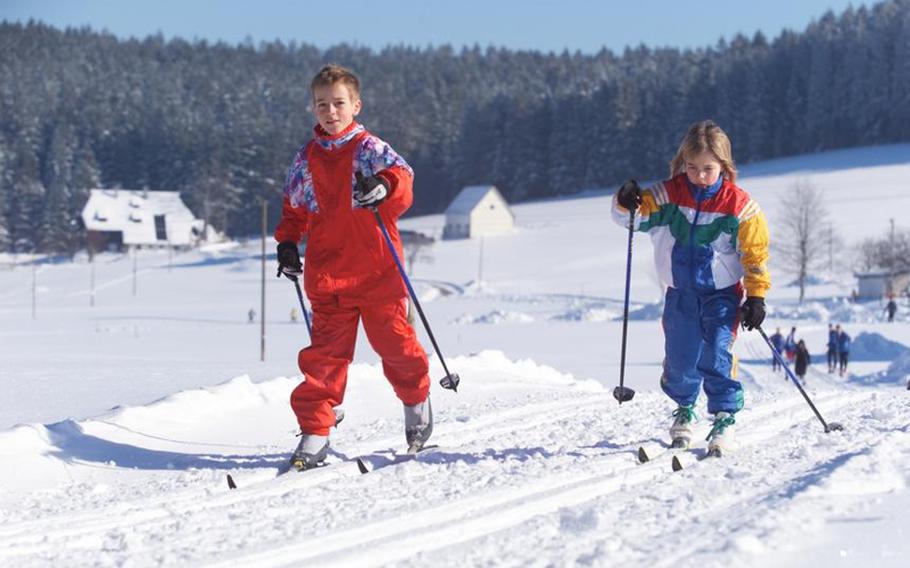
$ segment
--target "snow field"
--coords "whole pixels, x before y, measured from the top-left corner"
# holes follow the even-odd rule
[[[298,440],[287,397],[297,383],[296,352],[307,343],[304,324],[288,322],[298,299],[288,282],[267,277],[266,362],[259,362],[259,243],[174,255],[143,251],[136,297],[132,293],[132,260],[124,255],[100,255],[96,264],[96,306],[89,307],[89,268],[84,259],[38,266],[38,319],[31,320],[31,266],[0,270],[0,382],[6,403],[0,407],[0,463],[9,474],[0,483],[0,566],[290,565],[308,561],[317,565],[694,566],[903,566],[907,557],[910,502],[910,395],[910,330],[904,301],[894,325],[884,323],[880,304],[845,302],[854,283],[846,266],[816,277],[801,307],[788,277],[775,265],[766,332],[795,325],[813,355],[806,388],[826,419],[843,423],[846,431],[827,434],[784,374],[770,372],[768,348],[756,333],[740,332],[736,345],[747,406],[736,418],[740,448],[721,460],[697,461],[705,443],[681,455],[686,469],[672,474],[669,453],[641,466],[634,459],[638,446],[662,447],[674,407],[658,388],[663,348],[661,290],[656,281],[648,239],[635,235],[626,383],[638,391],[634,400],[619,407],[609,393],[618,380],[626,246],[625,233],[609,220],[609,196],[516,205],[517,231],[485,240],[481,278],[478,241],[437,241],[416,265],[413,280],[450,368],[464,379],[457,395],[437,387],[442,367],[431,357],[436,449],[404,462],[402,411],[364,337],[360,337],[345,402],[346,419],[334,433],[327,467],[275,477]],[[901,211],[907,203],[907,144],[783,160],[743,168],[742,185],[757,198],[774,226],[777,196],[794,182],[808,178],[825,190],[834,222],[848,244],[885,232],[882,210]],[[848,377],[826,374],[824,350],[828,322],[844,324],[856,342]],[[401,227],[439,232],[441,215],[404,220]],[[697,436],[703,439],[710,426],[701,400]],[[361,456],[375,471],[361,476],[352,458]],[[227,489],[226,474],[236,479],[238,490]],[[246,322],[250,307],[258,313],[254,325]]]

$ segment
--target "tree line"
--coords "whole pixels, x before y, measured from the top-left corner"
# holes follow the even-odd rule
[[[668,162],[688,124],[709,117],[719,122],[731,136],[737,161],[746,162],[827,149],[910,140],[910,0],[892,0],[835,14],[829,11],[801,32],[785,31],[771,41],[759,32],[750,38],[740,35],[701,49],[631,47],[618,54],[606,49],[593,54],[520,51],[497,48],[391,47],[378,51],[344,44],[323,50],[298,42],[228,44],[165,38],[123,39],[87,28],[59,30],[37,22],[0,24],[0,251],[74,252],[85,243],[78,217],[90,187],[179,190],[194,212],[230,235],[246,235],[258,231],[260,199],[270,199],[274,219],[287,167],[295,151],[311,136],[308,80],[326,61],[355,69],[363,81],[363,124],[393,145],[416,170],[414,213],[441,212],[463,185],[493,183],[513,202],[612,186],[630,177],[654,178],[666,175]]]

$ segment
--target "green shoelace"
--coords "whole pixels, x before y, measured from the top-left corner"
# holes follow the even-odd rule
[[[689,423],[693,421],[693,420],[697,420],[697,416],[694,410],[693,406],[679,406],[672,414],[673,417],[676,418],[683,416],[683,423]]]
[[[735,424],[735,417],[731,414],[715,420],[711,430],[706,438],[706,442],[718,435],[722,435],[727,427]]]

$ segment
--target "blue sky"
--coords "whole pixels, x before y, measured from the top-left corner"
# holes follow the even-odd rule
[[[800,30],[827,10],[842,11],[848,6],[871,5],[875,2],[839,0],[588,0],[379,0],[342,0],[338,2],[298,0],[0,0],[0,20],[25,22],[32,17],[58,27],[89,25],[125,37],[141,37],[161,31],[167,38],[222,40],[235,44],[250,36],[255,42],[277,39],[295,40],[323,48],[345,42],[378,49],[390,44],[421,46],[448,44],[458,47],[475,44],[548,51],[577,50],[590,54],[604,46],[618,52],[628,45],[695,47],[713,45],[721,37],[729,38],[739,32],[751,35],[760,30],[772,39],[784,29]]]

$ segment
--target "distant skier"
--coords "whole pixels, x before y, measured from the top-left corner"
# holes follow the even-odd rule
[[[354,120],[361,110],[360,81],[349,69],[329,64],[317,73],[310,85],[316,124],[313,138],[299,150],[288,173],[284,192],[282,216],[275,232],[280,272],[295,280],[303,271],[297,247],[303,236],[308,236],[304,286],[313,310],[311,345],[299,352],[298,363],[306,378],[291,394],[291,405],[303,434],[290,462],[296,469],[310,469],[327,458],[330,428],[337,422],[333,408],[343,403],[349,366],[353,358],[358,325],[361,320],[370,343],[382,359],[384,373],[404,407],[405,434],[409,447],[421,447],[432,433],[432,414],[429,397],[428,359],[406,317],[406,289],[376,221],[374,210],[382,217],[400,258],[403,254],[396,221],[411,206],[413,172],[407,163],[385,142],[370,133]]]
[[[778,327],[773,335],[769,338],[775,350],[779,353],[783,353],[784,338],[779,327]],[[772,371],[782,370],[782,367],[776,356],[771,356],[772,366]]]
[[[804,340],[800,339],[797,344],[795,352],[795,373],[801,382],[805,385],[805,376],[811,361],[811,357],[808,351]]]
[[[833,374],[838,364],[838,334],[833,325],[829,323],[828,328],[827,354],[828,372]]]
[[[743,385],[732,378],[735,374],[732,346],[740,319],[745,327],[753,329],[761,324],[765,315],[764,297],[771,284],[767,267],[769,240],[766,220],[757,203],[735,184],[737,174],[728,137],[713,121],[702,121],[690,127],[670,165],[670,178],[643,191],[635,180],[624,183],[614,197],[612,211],[615,222],[627,228],[633,211],[634,229],[651,234],[659,276],[667,288],[662,322],[665,335],[665,355],[660,387],[678,405],[670,431],[674,447],[688,447],[693,435],[694,407],[703,381],[708,401],[708,412],[715,415],[709,437],[709,452],[717,456],[732,445],[734,416],[744,405]],[[743,287],[748,297],[742,305]]]
[[[839,357],[839,375],[843,377],[847,370],[850,349],[852,341],[851,337],[843,330],[842,330],[840,325],[836,325],[836,329],[838,333],[838,342],[837,342]]]
[[[793,363],[797,344],[796,337],[796,326],[790,328],[791,329],[784,342],[784,349],[788,362]]]
[[[893,323],[895,315],[897,311],[897,304],[894,297],[890,297],[889,301],[886,306],[886,310],[888,318],[888,323]]]
[[[255,310],[251,309],[248,312],[248,323],[254,323],[256,314]]]
[[[290,319],[291,323],[297,323],[298,319],[298,312],[296,308],[292,308],[290,312]]]

